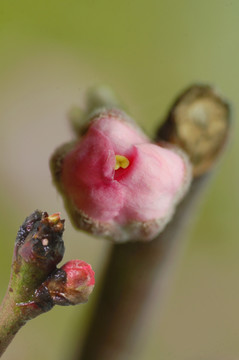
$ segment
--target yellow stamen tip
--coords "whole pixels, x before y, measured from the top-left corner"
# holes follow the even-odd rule
[[[115,170],[118,170],[120,168],[126,169],[129,165],[130,163],[128,159],[124,156],[120,155],[116,155],[115,158],[116,161],[115,166]]]

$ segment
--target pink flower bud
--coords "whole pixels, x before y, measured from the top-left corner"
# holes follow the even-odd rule
[[[83,261],[79,260],[71,260],[58,269],[46,280],[43,285],[39,292],[38,297],[47,294],[51,299],[53,305],[74,305],[87,302],[90,294],[93,290],[95,282],[94,276],[94,272],[89,264]]]
[[[71,260],[62,266],[61,268],[66,274],[66,279],[64,287],[64,293],[66,298],[73,304],[77,304],[87,302],[88,298],[92,291],[95,283],[94,272],[89,264],[83,261],[79,260]]]
[[[170,219],[178,202],[185,193],[190,182],[190,167],[185,155],[180,151],[174,148],[163,147],[150,142],[149,138],[123,113],[117,110],[104,110],[93,117],[85,134],[76,143],[64,147],[57,151],[52,160],[52,169],[54,177],[59,189],[65,198],[66,206],[71,213],[74,224],[79,228],[90,231],[94,234],[112,238],[116,241],[139,240],[149,240],[153,238],[163,229]]]

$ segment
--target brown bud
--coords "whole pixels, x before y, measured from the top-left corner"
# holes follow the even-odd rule
[[[158,130],[157,139],[167,141],[177,145],[187,153],[193,166],[193,172],[194,176],[199,176],[208,171],[214,163],[222,149],[227,139],[228,135],[230,115],[230,108],[227,102],[215,89],[207,85],[193,85],[180,95],[171,108],[166,120]]]

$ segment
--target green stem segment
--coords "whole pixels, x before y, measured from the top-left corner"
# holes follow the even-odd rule
[[[26,320],[22,317],[20,309],[16,306],[16,302],[10,292],[11,288],[9,288],[7,293],[1,305],[0,310],[0,357],[8,346],[20,328],[24,325]]]
[[[2,355],[17,333],[24,324],[29,320],[30,320],[44,312],[51,309],[52,305],[47,307],[39,307],[33,300],[33,295],[31,301],[18,303],[17,300],[22,300],[20,294],[14,291],[14,285],[12,288],[11,283],[1,305],[0,310],[0,356]]]

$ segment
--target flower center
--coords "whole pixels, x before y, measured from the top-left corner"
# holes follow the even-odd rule
[[[120,155],[115,155],[115,170],[118,170],[120,168],[126,169],[129,165],[130,163],[128,159],[124,156]]]

